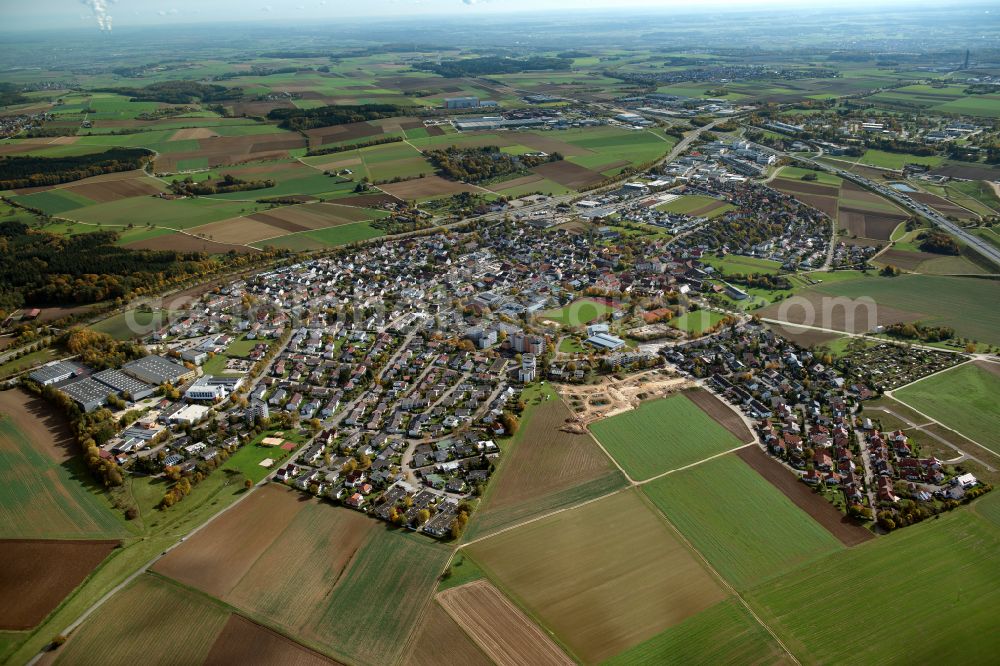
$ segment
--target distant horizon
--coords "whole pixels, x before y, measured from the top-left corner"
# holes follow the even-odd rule
[[[614,12],[624,19],[631,15],[695,15],[711,13],[766,13],[794,8],[813,14],[836,11],[864,14],[885,10],[914,9],[940,12],[984,7],[984,14],[1000,15],[992,3],[976,0],[946,7],[930,2],[913,3],[902,0],[888,0],[874,4],[860,0],[848,0],[834,9],[820,8],[803,0],[769,0],[763,3],[750,0],[706,0],[695,7],[677,2],[656,0],[626,0],[623,4],[604,0],[375,0],[346,8],[335,6],[342,0],[259,0],[249,3],[244,0],[217,0],[209,4],[193,0],[174,0],[165,4],[153,4],[144,0],[37,0],[31,3],[5,7],[2,11],[4,22],[0,30],[2,34],[72,31],[110,32],[140,28],[163,27],[185,28],[216,25],[261,25],[270,22],[276,25],[321,25],[364,20],[380,23],[405,22],[446,18],[458,21],[485,18],[537,17],[570,12],[566,18]]]

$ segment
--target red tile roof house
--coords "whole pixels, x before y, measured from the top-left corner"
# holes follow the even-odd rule
[[[361,507],[365,500],[363,496],[359,493],[356,492],[345,500],[345,504],[352,507],[357,508]]]

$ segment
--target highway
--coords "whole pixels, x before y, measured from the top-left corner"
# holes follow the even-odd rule
[[[981,238],[970,233],[928,206],[914,200],[904,193],[887,186],[872,181],[860,175],[837,168],[810,158],[788,156],[792,159],[808,164],[817,169],[832,173],[842,178],[852,181],[889,199],[906,210],[929,220],[958,238],[995,264],[1000,267],[1000,250]]]

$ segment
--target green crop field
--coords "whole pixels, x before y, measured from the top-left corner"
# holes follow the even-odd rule
[[[894,392],[893,397],[1000,454],[1000,439],[997,435],[1000,430],[1000,364],[985,362],[968,363],[922,380]]]
[[[99,662],[111,666],[148,662],[153,655],[169,656],[169,661],[176,663],[203,663],[230,614],[224,606],[204,596],[153,574],[144,574],[126,589],[98,609],[74,634],[58,653],[56,663],[65,664],[94,663],[95,655],[100,655]]]
[[[843,547],[840,541],[792,502],[781,492],[735,455],[727,455],[645,485],[641,488],[663,513],[708,560],[717,571],[739,590],[751,587]]]
[[[140,310],[131,310],[111,317],[90,326],[93,330],[105,333],[118,340],[126,340],[147,335],[158,327],[167,324],[170,312],[159,310],[152,311]]]
[[[904,153],[888,152],[879,150],[869,149],[858,159],[858,163],[871,165],[889,169],[898,170],[902,169],[904,165],[910,163],[931,166],[935,166],[941,163],[944,158],[939,156],[921,156]]]
[[[642,666],[658,664],[696,664],[729,665],[782,663],[787,657],[781,647],[737,600],[729,599],[697,614],[632,648],[604,662],[604,666]]]
[[[252,203],[221,201],[204,198],[192,198],[169,200],[152,197],[134,197],[78,209],[66,216],[73,219],[94,224],[122,227],[132,224],[137,227],[152,224],[156,226],[177,229],[186,229],[216,221],[250,214],[267,206]]]
[[[3,453],[3,462],[0,466],[0,538],[116,538],[126,533],[123,523],[113,512],[107,500],[97,488],[91,490],[90,473],[78,457],[59,462],[48,449],[56,449],[52,441],[57,436],[40,423],[36,432],[28,432],[24,423],[14,421],[21,416],[31,419],[37,418],[28,413],[19,390],[6,391],[17,395],[3,395],[3,407],[11,410],[18,409],[18,415],[0,415],[0,449]]]
[[[893,279],[870,275],[844,281],[829,282],[829,278],[836,273],[823,275],[824,283],[815,289],[822,294],[852,298],[871,297],[879,305],[907,311],[919,315],[921,322],[930,325],[945,325],[953,327],[958,335],[991,344],[1000,344],[1000,311],[992,305],[1000,301],[1000,282],[971,278],[922,275],[904,275]]]
[[[830,185],[839,187],[843,182],[840,177],[823,171],[813,170],[790,166],[786,166],[780,169],[779,176],[791,180],[801,180],[804,175],[816,175],[816,180],[807,182]]]
[[[591,429],[600,442],[634,480],[643,480],[688,465],[739,446],[741,442],[682,393],[668,398],[643,403],[636,409],[593,423]]]
[[[1000,601],[1000,528],[968,510],[962,509],[831,555],[764,584],[744,595],[760,616],[803,663],[826,663],[836,655],[850,655],[850,660],[860,663],[905,663],[917,654],[951,663],[983,663],[992,661],[1000,648],[1000,636],[996,631],[996,609]]]
[[[437,581],[450,555],[450,550],[437,543],[422,537],[376,529],[362,548],[358,551],[333,594],[330,604],[316,623],[314,630],[317,634],[336,644],[337,649],[352,662],[375,663],[392,663],[402,652],[405,642],[435,590]]]

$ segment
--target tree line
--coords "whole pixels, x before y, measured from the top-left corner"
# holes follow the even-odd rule
[[[230,174],[225,174],[221,179],[214,182],[210,181],[195,182],[191,175],[182,180],[175,180],[171,182],[169,188],[174,194],[183,195],[209,195],[263,189],[274,187],[276,182],[272,179],[250,181],[242,180]]]
[[[221,85],[200,83],[195,81],[165,81],[150,84],[144,87],[96,88],[95,92],[107,92],[129,97],[134,101],[160,102],[174,104],[188,104],[202,102],[213,102],[240,99],[243,94],[242,88],[229,88]]]
[[[505,176],[526,173],[527,169],[549,162],[563,160],[562,155],[558,153],[544,156],[513,155],[502,152],[498,146],[490,146],[471,148],[461,148],[454,145],[447,148],[427,151],[424,154],[443,177],[473,183],[479,183]]]
[[[347,105],[327,106],[310,109],[286,108],[277,108],[270,111],[267,115],[268,119],[280,121],[278,126],[286,129],[300,131],[321,127],[367,121],[405,115],[409,113],[411,109],[393,104],[365,104],[363,105]]]
[[[153,156],[152,152],[143,148],[113,148],[103,152],[74,156],[52,157],[24,156],[12,156],[0,157],[0,189],[13,189],[58,184],[109,173],[133,170],[142,168],[147,160]]]

